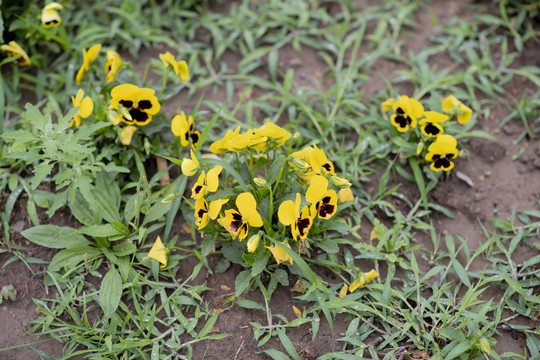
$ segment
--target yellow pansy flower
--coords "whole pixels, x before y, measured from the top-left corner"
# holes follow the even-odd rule
[[[76,83],[78,84],[85,78],[87,73],[90,66],[95,60],[99,54],[102,46],[101,44],[96,44],[92,46],[87,50],[83,48],[83,63],[76,76]]]
[[[377,271],[373,269],[367,273],[362,273],[360,280],[357,279],[353,281],[349,287],[349,290],[352,294],[356,289],[360,288],[364,288],[363,287],[374,279],[379,276],[378,272]]]
[[[136,126],[128,125],[121,131],[120,136],[120,140],[123,145],[130,145],[132,137],[137,128]]]
[[[5,44],[0,46],[0,49],[5,52],[8,56],[9,57],[14,57],[21,56],[17,59],[13,61],[20,66],[22,66],[31,65],[31,61],[28,56],[26,52],[19,46],[19,44],[14,41],[10,41],[7,45]]]
[[[424,135],[428,137],[436,137],[444,133],[444,130],[440,124],[448,120],[449,118],[448,116],[434,111],[425,111],[424,114],[425,118],[419,121],[419,125],[421,126],[421,130]]]
[[[163,63],[166,68],[170,66],[174,72],[179,78],[183,83],[187,83],[189,79],[189,72],[188,67],[186,61],[182,60],[180,61],[176,61],[175,57],[169,52],[164,53],[159,55],[159,56]]]
[[[454,163],[450,160],[457,157],[458,153],[457,147],[457,141],[453,136],[449,135],[439,135],[436,139],[428,148],[428,153],[426,156],[426,161],[432,161],[430,167],[432,170],[437,172],[442,170],[447,171],[451,170],[454,166]]]
[[[197,181],[192,189],[192,193],[191,198],[197,199],[205,195],[209,192],[215,192],[219,185],[219,175],[222,169],[219,165],[215,167],[208,171],[208,175],[206,177],[205,171],[202,171]]]
[[[115,76],[118,74],[122,61],[119,55],[119,54],[114,51],[109,49],[106,53],[107,59],[106,66],[105,64],[105,69],[106,79],[107,83],[113,82],[115,80]]]
[[[243,240],[247,235],[249,231],[249,226],[256,227],[261,227],[263,223],[262,219],[256,208],[257,206],[256,200],[252,194],[248,192],[245,192],[238,195],[236,199],[236,204],[238,211],[231,209],[225,211],[225,215],[218,220],[218,221],[231,235],[233,239]]]
[[[287,200],[281,203],[278,210],[278,217],[281,223],[286,226],[291,225],[291,233],[295,241],[296,241],[299,236],[301,240],[306,238],[313,223],[313,218],[307,205],[300,210],[301,200],[301,195],[297,192],[295,202],[291,200]]]
[[[224,137],[221,139],[211,144],[210,149],[212,153],[217,154],[225,153],[228,150],[226,146],[228,142],[235,138],[239,135],[240,130],[240,126],[238,126],[234,131],[232,130],[228,130]]]
[[[72,102],[74,107],[79,107],[79,111],[75,114],[73,119],[71,119],[71,126],[76,125],[74,126],[79,127],[81,122],[81,118],[88,118],[91,114],[93,112],[94,104],[92,100],[89,96],[84,97],[84,91],[81,89],[79,89],[75,97],[71,96]]]
[[[195,130],[194,129],[194,121],[191,115],[186,119],[186,114],[182,111],[181,114],[175,116],[171,123],[171,130],[176,137],[180,137],[180,139],[182,146],[187,146],[191,140],[193,147],[196,147],[200,137],[200,132]]]
[[[201,230],[208,224],[209,220],[209,211],[208,204],[203,196],[202,198],[197,199],[195,203],[195,224],[198,228],[198,230]]]
[[[293,260],[286,252],[282,247],[274,245],[274,246],[270,247],[266,246],[266,248],[270,250],[275,259],[278,264],[280,264],[285,261],[288,261],[291,265],[293,264]],[[290,250],[290,245],[285,241],[281,243],[283,247],[287,246]]]
[[[139,88],[138,86],[130,84],[124,84],[116,86],[112,89],[111,94],[112,97],[109,109],[115,110],[119,110],[119,117],[121,121],[130,125],[135,125],[142,126],[147,124],[152,120],[152,116],[158,113],[161,107],[153,89],[147,88]]]
[[[275,141],[277,147],[282,145],[291,137],[290,133],[277,125],[273,123],[265,123],[261,128],[253,130],[256,137],[257,136],[263,138],[265,143],[269,140]]]
[[[306,200],[311,204],[311,211],[312,215],[317,214],[318,217],[324,219],[329,219],[337,212],[337,193],[332,189],[328,189],[328,181],[324,176],[316,175],[311,178],[309,187],[306,192]]]
[[[160,262],[160,268],[165,268],[167,265],[168,260],[167,251],[161,240],[159,236],[158,236],[148,255],[148,257],[157,261]]]
[[[422,104],[416,100],[405,95],[399,96],[399,100],[393,103],[392,107],[395,112],[391,117],[391,123],[396,127],[399,132],[403,132],[407,131],[411,128],[415,128],[417,125],[417,119],[422,117],[424,113],[424,109]]]
[[[452,95],[446,97],[442,102],[442,106],[443,112],[448,113],[453,113],[457,114],[457,121],[461,124],[467,124],[471,120],[473,112],[470,108],[465,105],[454,96]]]
[[[229,199],[216,199],[218,200],[211,201],[209,205],[209,214],[211,219],[214,220],[218,217],[221,211],[222,206],[227,203]]]
[[[182,162],[181,167],[183,174],[187,176],[191,176],[195,174],[198,170],[200,165],[199,162],[195,156],[195,155],[192,149],[190,152],[191,156],[191,159],[185,158],[184,158]]]
[[[61,10],[64,8],[61,4],[54,2],[48,4],[44,7],[42,11],[41,16],[42,25],[46,28],[54,27],[59,26],[61,22],[61,18],[56,10]]]

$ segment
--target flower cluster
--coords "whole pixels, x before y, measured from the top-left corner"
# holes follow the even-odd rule
[[[396,128],[399,133],[409,133],[409,142],[417,143],[417,154],[421,154],[426,147],[426,143],[429,143],[424,158],[430,162],[430,168],[435,172],[451,170],[454,166],[453,160],[458,156],[457,141],[455,137],[445,133],[446,122],[455,116],[459,124],[463,125],[469,123],[473,114],[472,110],[452,95],[445,98],[442,102],[442,113],[434,111],[426,111],[421,103],[415,99],[403,95],[396,99],[392,98],[388,99],[381,104],[385,112],[392,110],[393,113],[390,117],[391,124]],[[419,127],[420,131],[416,131]]]
[[[246,240],[244,252],[255,256],[269,252],[278,264],[285,262],[293,263],[293,259],[286,249],[292,249],[291,244],[297,244],[298,253],[311,244],[316,245],[320,239],[310,237],[313,228],[319,226],[318,222],[331,220],[338,211],[338,202],[353,201],[354,197],[347,180],[336,175],[335,168],[322,149],[316,146],[308,147],[285,156],[278,153],[291,137],[290,133],[276,124],[267,123],[260,127],[241,132],[239,126],[234,130],[228,130],[222,138],[211,144],[210,149],[214,154],[225,156],[232,154],[237,166],[216,165],[210,168],[207,163],[221,164],[222,160],[205,161],[204,156],[198,158],[192,150],[189,158],[184,158],[181,165],[184,176],[192,176],[200,172],[197,180],[191,188],[191,198],[195,200],[193,205],[195,224],[199,230],[215,234],[215,239]],[[193,119],[186,120],[182,112],[172,130],[187,146],[193,133]],[[232,176],[219,181],[223,170]]]

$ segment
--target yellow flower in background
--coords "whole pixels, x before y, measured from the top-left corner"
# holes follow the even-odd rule
[[[426,156],[426,161],[432,161],[430,167],[432,170],[437,172],[442,170],[447,171],[451,170],[454,166],[454,163],[450,160],[457,157],[458,153],[457,147],[457,141],[453,136],[449,135],[439,135],[436,139],[428,148],[428,153]]]
[[[238,126],[234,131],[232,130],[228,130],[224,137],[221,139],[211,144],[210,149],[214,154],[219,154],[224,153],[227,151],[226,144],[232,139],[238,136],[238,135],[240,131],[240,126]]]
[[[76,83],[78,84],[85,78],[87,73],[90,66],[95,60],[99,54],[102,46],[101,44],[96,44],[92,46],[87,50],[83,48],[83,63],[76,76]]]
[[[195,155],[192,149],[190,153],[191,154],[191,158],[192,159],[184,158],[182,162],[181,167],[183,174],[187,176],[191,176],[195,174],[198,171],[199,167],[199,162],[195,156]]]
[[[118,74],[120,66],[122,65],[122,61],[119,55],[119,54],[114,51],[109,49],[106,53],[107,59],[106,66],[105,64],[105,69],[106,79],[107,83],[113,82],[115,80],[115,76]]]
[[[130,84],[123,84],[113,88],[111,92],[112,99],[109,109],[115,110],[119,110],[119,116],[121,121],[130,125],[135,125],[142,126],[147,124],[152,120],[152,116],[158,113],[161,107],[153,89],[147,88],[139,88],[138,86]]]
[[[79,89],[75,97],[71,96],[72,102],[74,107],[79,107],[79,111],[75,114],[73,119],[71,119],[71,126],[76,125],[74,126],[79,127],[81,122],[81,118],[88,118],[91,114],[93,112],[94,104],[92,100],[89,96],[84,97],[84,91],[81,89]]]
[[[395,101],[392,105],[392,107],[395,112],[391,117],[391,123],[396,127],[399,132],[403,132],[407,131],[411,128],[415,128],[417,125],[417,119],[422,117],[424,113],[424,109],[422,104],[416,100],[405,95],[399,96],[399,101]]]
[[[277,263],[277,264],[281,264],[282,262],[287,261],[292,265],[293,264],[293,260],[286,252],[282,247],[274,245],[275,246],[270,247],[266,246],[266,248],[270,250],[275,259]],[[285,241],[281,243],[283,247],[288,247],[290,250],[290,245]]]
[[[221,217],[218,221],[231,235],[233,239],[237,239],[242,240],[247,237],[249,230],[249,226],[256,227],[261,227],[263,223],[262,219],[256,208],[257,206],[256,200],[252,194],[248,192],[245,192],[238,195],[235,202],[238,209],[238,211],[231,209],[225,211],[225,216]]]
[[[329,219],[337,212],[337,193],[332,189],[328,189],[328,181],[324,176],[316,175],[311,178],[309,187],[306,192],[306,199],[311,205],[311,211],[312,215],[317,214],[318,217],[324,219]]]
[[[278,210],[278,218],[281,223],[286,226],[291,225],[291,233],[295,241],[296,241],[299,236],[301,240],[306,238],[313,223],[313,217],[310,212],[309,208],[306,204],[300,211],[301,201],[301,195],[297,192],[295,202],[291,200],[287,200],[281,203]]]
[[[26,52],[19,46],[19,44],[14,41],[10,41],[7,45],[5,44],[0,46],[0,49],[6,53],[10,58],[12,57],[16,57],[21,56],[17,59],[13,61],[20,66],[22,66],[31,65],[31,61],[28,56]]]
[[[219,165],[208,171],[208,175],[205,174],[205,171],[202,171],[197,181],[192,189],[192,193],[191,198],[197,199],[205,195],[209,192],[215,192],[219,185],[219,175],[222,169]]]
[[[195,224],[198,228],[198,230],[201,230],[208,224],[209,220],[209,211],[208,204],[203,196],[195,202]]]
[[[170,66],[174,72],[179,78],[183,83],[187,83],[189,79],[189,74],[188,67],[186,61],[182,60],[177,62],[175,58],[170,52],[166,52],[166,53],[158,55],[166,68]]]
[[[255,234],[250,237],[247,243],[247,248],[248,252],[252,253],[253,252],[257,249],[260,239],[260,235],[259,234]]]
[[[193,147],[196,147],[200,137],[200,132],[195,130],[194,129],[194,121],[191,115],[186,119],[186,114],[182,111],[181,114],[175,116],[171,123],[171,130],[176,137],[180,137],[180,140],[183,147],[187,146],[191,140],[191,142]]]
[[[374,279],[379,276],[378,272],[373,269],[367,273],[362,273],[360,280],[357,279],[353,281],[349,287],[349,291],[352,293],[353,292],[358,288],[362,288]]]
[[[160,268],[166,268],[168,259],[167,255],[167,251],[161,240],[159,236],[158,236],[148,255],[148,257],[157,261],[160,262]]]
[[[382,106],[384,112],[387,112],[391,110],[393,105],[394,104],[396,100],[394,98],[390,98],[381,103],[381,107]]]
[[[121,131],[120,136],[120,140],[122,144],[127,146],[131,144],[131,140],[133,135],[138,128],[136,126],[128,125]]]
[[[419,125],[421,126],[421,130],[424,135],[428,137],[436,137],[444,133],[444,130],[440,124],[448,120],[449,118],[448,116],[434,111],[425,111],[424,114],[425,118],[419,121]]]
[[[59,26],[61,22],[61,18],[56,10],[61,10],[64,8],[61,4],[54,2],[48,4],[44,7],[42,11],[41,16],[42,25],[46,28],[54,27]]]
[[[278,126],[273,123],[265,123],[261,128],[253,130],[255,135],[259,137],[264,138],[264,142],[271,140],[276,142],[276,148],[282,145],[292,136],[289,132]]]
[[[442,106],[443,112],[448,113],[457,114],[457,120],[461,125],[467,124],[471,120],[473,112],[470,108],[465,105],[454,96],[452,95],[446,97],[442,102]]]
[[[339,190],[338,195],[338,201],[339,203],[350,202],[354,201],[355,198],[353,193],[350,187],[349,187],[347,188],[346,188]]]

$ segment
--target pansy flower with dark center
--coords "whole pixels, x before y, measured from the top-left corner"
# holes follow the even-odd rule
[[[191,198],[197,199],[206,195],[207,193],[216,191],[219,185],[219,175],[222,169],[219,165],[209,170],[207,176],[204,171],[202,171],[197,181],[192,188],[192,193]]]
[[[313,223],[313,217],[308,206],[306,204],[300,211],[301,201],[301,195],[297,192],[295,201],[289,200],[282,202],[278,210],[278,218],[281,223],[286,226],[291,225],[291,233],[295,241],[300,237],[301,240],[306,238]]]
[[[153,89],[147,88],[139,88],[138,86],[130,84],[117,85],[112,89],[111,94],[112,98],[111,102],[110,109],[119,110],[119,116],[121,121],[126,123],[129,125],[135,125],[142,126],[147,124],[152,120],[152,116],[158,113],[160,109],[160,104]]]
[[[14,41],[10,41],[9,44],[5,44],[0,46],[0,49],[6,53],[10,58],[20,56],[20,57],[15,60],[13,61],[20,66],[22,66],[31,65],[31,61],[27,54],[19,45],[19,44]]]
[[[175,116],[171,123],[171,130],[176,137],[180,137],[180,139],[182,146],[187,146],[191,142],[194,149],[197,145],[200,137],[200,132],[194,129],[194,121],[191,115],[186,119],[186,114],[182,111],[181,114]]]
[[[257,204],[253,195],[247,191],[238,195],[236,199],[236,204],[238,211],[231,209],[224,212],[225,215],[221,217],[218,221],[231,235],[233,239],[237,239],[242,240],[247,237],[249,230],[249,226],[256,227],[260,227],[264,225],[261,217],[257,210]]]
[[[106,53],[107,59],[107,61],[105,67],[106,80],[108,84],[109,83],[115,80],[115,76],[118,74],[120,66],[122,65],[122,61],[119,55],[119,54],[114,51],[109,49]]]
[[[449,118],[448,116],[434,111],[425,111],[424,115],[425,117],[424,119],[420,120],[418,124],[421,126],[421,130],[424,135],[428,137],[436,137],[444,133],[444,128],[439,124],[448,120]]]
[[[334,164],[330,161],[329,161],[322,148],[318,148],[315,144],[313,147],[307,147],[290,155],[294,159],[300,159],[306,162],[310,167],[299,168],[294,161],[289,162],[290,166],[298,169],[299,171],[304,174],[301,178],[301,183],[303,184],[309,181],[315,175],[335,175],[335,171]]]
[[[61,22],[61,18],[56,10],[63,10],[63,7],[60,3],[53,2],[46,5],[43,9],[41,15],[41,19],[43,27],[47,28],[59,26]]]
[[[198,230],[201,230],[208,224],[209,220],[209,209],[208,204],[204,197],[200,197],[195,203],[195,224],[198,228]]]
[[[324,176],[316,175],[311,178],[309,187],[306,193],[306,199],[311,205],[311,212],[314,217],[315,213],[319,218],[328,219],[332,217],[337,212],[337,193],[332,189],[328,189],[328,181]]]
[[[399,97],[399,101],[395,101],[392,105],[392,107],[395,113],[391,117],[391,123],[396,127],[399,132],[403,132],[407,131],[411,128],[415,128],[417,125],[417,119],[423,116],[424,112],[424,109],[421,103],[414,99],[410,98],[405,95]]]
[[[426,156],[426,160],[432,162],[430,166],[432,170],[437,172],[442,170],[447,171],[451,170],[454,166],[454,164],[451,160],[457,157],[458,153],[457,147],[457,141],[453,136],[449,135],[439,135],[436,139],[428,148],[428,153]]]

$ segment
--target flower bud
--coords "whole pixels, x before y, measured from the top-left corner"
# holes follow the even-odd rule
[[[169,203],[173,201],[176,197],[176,194],[168,194],[166,197],[161,200],[161,203]]]
[[[335,185],[341,188],[347,188],[351,186],[351,183],[347,180],[344,178],[337,176],[336,177],[335,175],[331,177],[331,182]]]
[[[255,184],[260,187],[266,187],[268,185],[265,179],[260,177],[255,177],[254,180]]]
[[[247,246],[248,252],[252,253],[253,252],[257,249],[260,239],[260,236],[258,232],[257,234],[250,237],[247,243]]]
[[[297,158],[291,158],[293,159],[289,162],[293,164],[291,165],[301,170],[305,170],[310,168],[310,165],[305,161],[301,159]]]

